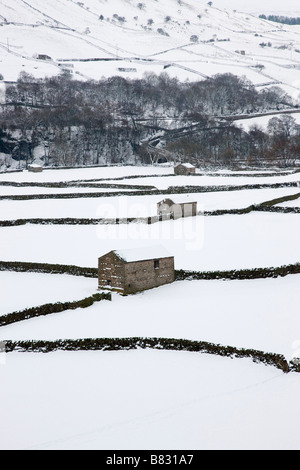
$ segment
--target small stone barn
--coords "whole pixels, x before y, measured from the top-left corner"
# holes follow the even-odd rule
[[[37,58],[38,60],[42,60],[49,61],[53,59],[49,56],[45,54],[38,54]]]
[[[171,218],[175,220],[184,217],[189,217],[197,215],[197,202],[175,202],[168,198],[161,201],[157,204],[157,212],[158,216],[162,217]]]
[[[108,289],[117,291],[125,295],[139,292],[174,282],[175,278],[174,257],[165,251],[164,248],[160,247],[154,247],[142,249],[115,250],[108,253],[98,259],[98,283],[100,289]]]
[[[30,164],[32,165],[28,165],[28,171],[30,172],[34,172],[36,173],[41,172],[43,171],[43,167],[40,165],[34,164]]]
[[[182,163],[176,166],[175,165],[174,171],[176,175],[191,175],[196,173],[196,167],[189,163]]]

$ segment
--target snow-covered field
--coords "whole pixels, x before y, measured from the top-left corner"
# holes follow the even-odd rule
[[[299,208],[300,206],[300,200],[296,199],[297,200],[288,201],[281,203],[276,206],[281,207],[290,207],[294,208],[292,207]]]
[[[1,402],[0,449],[299,449],[297,429],[300,408],[298,404],[299,374],[284,374],[274,368],[256,364],[247,359],[230,359],[193,353],[138,350],[113,352],[58,352],[47,354],[20,353],[0,354]],[[113,293],[112,302],[103,301],[90,307],[32,319],[0,328],[0,342],[7,340],[61,339],[133,336],[183,338],[283,354],[289,361],[297,352],[300,344],[298,311],[300,275],[289,275],[284,278],[237,281],[182,281],[125,298]],[[0,260],[40,262],[96,267],[98,257],[111,250],[162,244],[174,256],[176,269],[209,270],[280,266],[300,261],[299,237],[300,233],[299,215],[295,214],[253,212],[245,215],[202,216],[153,224],[105,225],[29,225],[0,228]],[[297,174],[266,176],[225,172],[223,177],[219,175],[200,175],[190,178],[167,176],[173,172],[167,167],[115,167],[88,169],[46,171],[38,175],[25,172],[0,175],[0,181],[37,182],[90,181],[97,178],[113,178],[112,183],[152,185],[161,188],[190,184],[215,186],[293,182],[300,180]],[[167,195],[132,196],[117,197],[0,201],[0,219],[5,220],[20,218],[52,218],[143,217],[155,214],[156,203]],[[50,302],[78,300],[97,292],[97,280],[64,275],[0,272],[1,315]],[[198,200],[200,210],[234,209],[297,193],[300,189],[287,187],[169,195],[175,199]],[[50,188],[1,186],[1,194],[58,194],[61,190]],[[83,188],[74,187],[64,190],[80,194]],[[146,178],[117,179],[131,175],[144,175]],[[298,200],[282,204],[297,206]]]
[[[300,418],[299,397],[299,376],[294,374],[284,375],[275,369],[255,364],[246,359],[235,361],[214,356],[204,356],[193,353],[139,350],[124,352],[81,352],[71,353],[59,352],[48,355],[23,354],[15,353],[8,356],[6,366],[0,368],[1,378],[0,398],[1,402],[0,449],[64,450],[93,449],[115,450],[152,449],[162,450],[253,449],[299,449],[298,424]]]
[[[74,169],[68,169],[46,170],[40,173],[34,173],[26,171],[6,173],[0,174],[0,182],[6,182],[35,183],[51,183],[76,181],[80,180],[87,181],[95,179],[109,179],[126,177],[134,175],[141,176],[164,175],[173,173],[173,169],[169,167],[159,166],[160,167],[134,166],[135,167],[127,166],[123,167],[114,166],[110,167],[98,167]]]
[[[0,186],[0,197],[3,196],[41,195],[53,194],[53,188],[39,187],[37,186],[28,188],[26,187]],[[68,194],[93,193],[97,193],[118,192],[120,191],[125,192],[129,191],[132,192],[132,190],[120,187],[118,188],[108,188],[98,187],[100,188],[89,187],[88,189],[84,187],[78,187],[78,185],[74,191],[74,187],[58,188],[55,189],[55,194],[60,195]]]
[[[0,296],[1,300],[0,309],[0,316],[32,307],[43,305],[43,304],[79,300],[92,295],[97,291],[97,284],[94,279],[83,278],[79,278],[67,275],[59,275],[31,273],[0,272]]]
[[[90,197],[66,199],[37,199],[20,201],[16,200],[0,200],[0,220],[8,220],[38,218],[65,218],[69,217],[76,218],[123,218],[146,217],[157,215],[157,203],[166,198],[172,199],[176,203],[197,201],[198,205],[198,211],[209,211],[225,209],[240,209],[248,207],[252,204],[257,204],[290,195],[296,195],[300,193],[300,188],[280,188],[278,189],[264,189],[228,191],[221,191],[202,193],[173,194],[138,196],[134,195],[134,191],[129,195],[103,197]],[[37,189],[23,188],[20,192],[10,188],[13,195],[25,194],[46,194]],[[81,189],[73,188],[65,192],[47,189],[47,194],[81,193]],[[111,190],[98,190],[85,188],[85,193],[105,193]],[[114,190],[110,192],[123,191],[122,189]],[[297,205],[297,199],[291,203]]]
[[[299,304],[300,300],[300,293],[299,289],[300,275],[291,275],[284,278],[235,281],[178,281],[174,284],[158,288],[124,298],[114,294],[112,302],[102,301],[86,309],[71,310],[66,312],[33,319],[0,328],[0,341],[9,339],[16,340],[44,340],[89,338],[150,337],[183,338],[198,341],[203,341],[282,354],[290,360],[294,351],[294,342],[300,339],[297,334],[300,330]],[[85,281],[87,295],[91,295],[97,288],[97,279]],[[41,280],[36,279],[36,285],[40,288],[42,297],[46,282],[41,274]],[[18,279],[19,273],[10,279],[8,277],[7,285],[11,290]],[[84,281],[76,294],[79,299],[84,290]],[[63,276],[60,284],[69,286]],[[81,281],[73,282],[75,289]],[[69,294],[69,299],[73,299],[74,295]],[[17,305],[23,305],[20,299]],[[7,311],[9,304],[5,303]],[[27,296],[23,300],[24,305]]]
[[[246,177],[228,176],[225,180],[224,176],[199,174],[195,176],[181,176],[178,175],[162,177],[150,177],[136,178],[132,180],[132,184],[154,186],[160,189],[167,189],[172,186],[222,186],[226,185],[235,186],[269,184],[296,182],[300,184],[300,173],[297,173],[289,175],[281,175],[269,177],[265,176],[263,178],[256,176],[251,177],[251,176]]]
[[[259,170],[252,172],[222,172],[208,173],[198,170],[194,176],[187,176],[175,175],[173,167],[168,165],[159,165],[157,166],[149,166],[101,167],[73,169],[67,170],[64,169],[56,170],[47,169],[40,173],[32,173],[27,171],[4,173],[0,174],[0,188],[1,182],[8,183],[28,183],[32,184],[69,182],[88,183],[110,184],[152,186],[162,189],[166,189],[171,186],[238,186],[260,184],[270,184],[294,182],[300,182],[300,173],[281,174],[280,171],[274,171],[272,176],[261,176],[264,172]],[[269,169],[267,173],[273,173]]]
[[[162,244],[175,256],[176,269],[199,270],[219,270],[279,266],[298,262],[300,258],[299,236],[300,232],[299,216],[294,214],[251,213],[247,215],[229,215],[213,217],[200,217],[182,219],[149,225],[144,224],[81,226],[63,225],[59,226],[31,225],[16,227],[2,228],[0,232],[0,259],[7,261],[30,261],[96,267],[98,258],[111,250],[139,247],[144,247]]]

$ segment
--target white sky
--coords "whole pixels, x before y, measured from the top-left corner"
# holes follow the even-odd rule
[[[245,12],[250,13],[252,12],[271,13],[278,11],[279,12],[296,12],[300,13],[300,4],[299,0],[235,0],[214,0],[213,3],[214,6],[220,8],[236,9],[236,10]],[[200,0],[201,3],[206,3],[209,1]]]

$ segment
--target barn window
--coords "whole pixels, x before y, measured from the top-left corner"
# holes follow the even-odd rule
[[[155,269],[159,269],[159,260],[154,260],[154,267]]]

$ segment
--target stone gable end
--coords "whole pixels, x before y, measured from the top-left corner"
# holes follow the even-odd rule
[[[169,257],[147,260],[143,260],[131,262],[127,262],[119,258],[113,251],[99,258],[98,263],[98,283],[100,289],[110,289],[125,294],[132,294],[157,287],[174,282],[175,278],[174,257]]]

